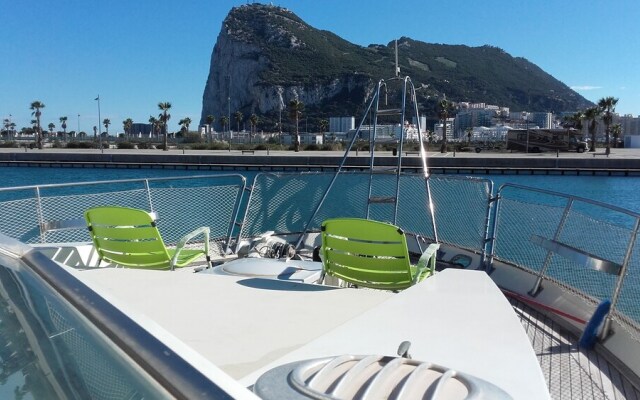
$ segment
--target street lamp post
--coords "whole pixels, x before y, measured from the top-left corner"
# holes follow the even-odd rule
[[[522,115],[525,122],[526,134],[526,150],[525,150],[528,155],[529,152],[529,138],[528,119],[528,113],[523,111]]]
[[[76,136],[77,138],[80,132],[80,114],[78,114],[77,117],[78,117],[77,122],[77,129],[75,137]]]
[[[102,147],[101,128],[101,122],[100,103],[100,99],[99,94],[96,99],[98,108],[98,126],[97,124],[98,130],[99,146],[102,151]]]
[[[231,116],[230,97],[230,96],[231,76],[229,74],[228,77],[228,121],[229,141],[229,149],[231,145],[232,134],[231,133]]]

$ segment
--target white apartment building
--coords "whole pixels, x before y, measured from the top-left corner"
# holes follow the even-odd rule
[[[351,116],[352,117],[329,117],[329,132],[340,133],[350,132],[349,131],[355,128],[355,117]]]

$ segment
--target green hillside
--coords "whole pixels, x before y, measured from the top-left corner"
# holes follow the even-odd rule
[[[233,8],[223,26],[233,40],[251,45],[259,50],[243,57],[265,60],[268,67],[259,72],[259,85],[270,88],[275,85],[288,86],[329,85],[337,80],[354,82],[350,89],[307,109],[327,115],[333,113],[358,115],[368,91],[378,79],[391,77],[394,70],[394,41],[384,45],[357,46],[330,32],[311,27],[289,10],[269,5],[252,4]],[[424,88],[419,91],[419,105],[426,114],[431,115],[434,102],[443,95],[455,102],[480,102],[508,107],[513,111],[570,111],[584,108],[590,104],[586,99],[526,59],[513,57],[501,49],[490,46],[472,47],[461,45],[429,44],[404,37],[398,40],[399,60],[402,75],[410,75],[416,87]]]

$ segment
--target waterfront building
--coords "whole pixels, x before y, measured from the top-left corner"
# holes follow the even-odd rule
[[[342,133],[347,132],[355,128],[355,117],[352,116],[348,117],[329,117],[329,132],[339,133],[338,132]]]
[[[621,116],[614,116],[614,123],[619,123],[621,126],[623,136],[630,135],[640,135],[640,118],[635,116],[628,114]]]
[[[131,134],[131,135],[139,137],[150,137],[152,132],[152,126],[151,124],[141,123],[133,123],[130,130]]]
[[[553,116],[552,113],[546,112],[532,112],[528,114],[528,122],[532,124],[537,126],[542,129],[551,129],[552,127]]]
[[[446,124],[445,128],[446,136],[447,140],[453,140],[454,138],[454,128],[455,118],[448,118],[445,123]],[[443,137],[442,136],[443,128],[443,124],[439,122],[435,124],[434,123],[433,131],[435,136],[439,138]]]
[[[402,132],[401,125],[398,124],[394,125],[376,125],[376,141],[396,140],[399,139]],[[419,139],[417,126],[413,124],[405,124],[404,129],[405,140],[416,141]],[[370,136],[373,131],[373,127],[368,125],[363,125],[360,130],[358,139],[370,141]],[[356,132],[356,129],[352,129],[346,133],[345,139],[348,141],[352,139]],[[426,133],[423,137],[423,140],[426,140]]]
[[[419,118],[419,125],[421,129],[421,133],[425,133],[427,130],[426,119],[427,121],[426,116],[422,115]],[[416,117],[412,117],[412,124],[417,126],[418,125]]]

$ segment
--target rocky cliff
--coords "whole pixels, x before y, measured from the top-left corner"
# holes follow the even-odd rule
[[[233,114],[237,111],[243,112],[246,120],[251,113],[259,115],[261,129],[273,130],[281,115],[284,123],[287,119],[287,105],[291,99],[298,99],[305,104],[306,113],[312,121],[331,116],[360,115],[378,79],[390,77],[394,70],[394,43],[361,47],[348,42],[332,33],[312,28],[289,10],[271,5],[252,4],[233,8],[225,19],[213,50],[209,75],[204,91],[201,124],[205,123],[207,114],[216,118],[215,126],[220,128],[220,117],[230,114],[234,125]],[[513,110],[544,111],[570,111],[589,106],[588,101],[526,59],[512,57],[501,49],[489,46],[476,47],[429,44],[402,37],[398,42],[401,73],[411,76],[416,87],[425,88],[419,91],[422,112],[432,116],[436,99],[445,94],[448,99],[455,101],[483,102],[509,107]]]

